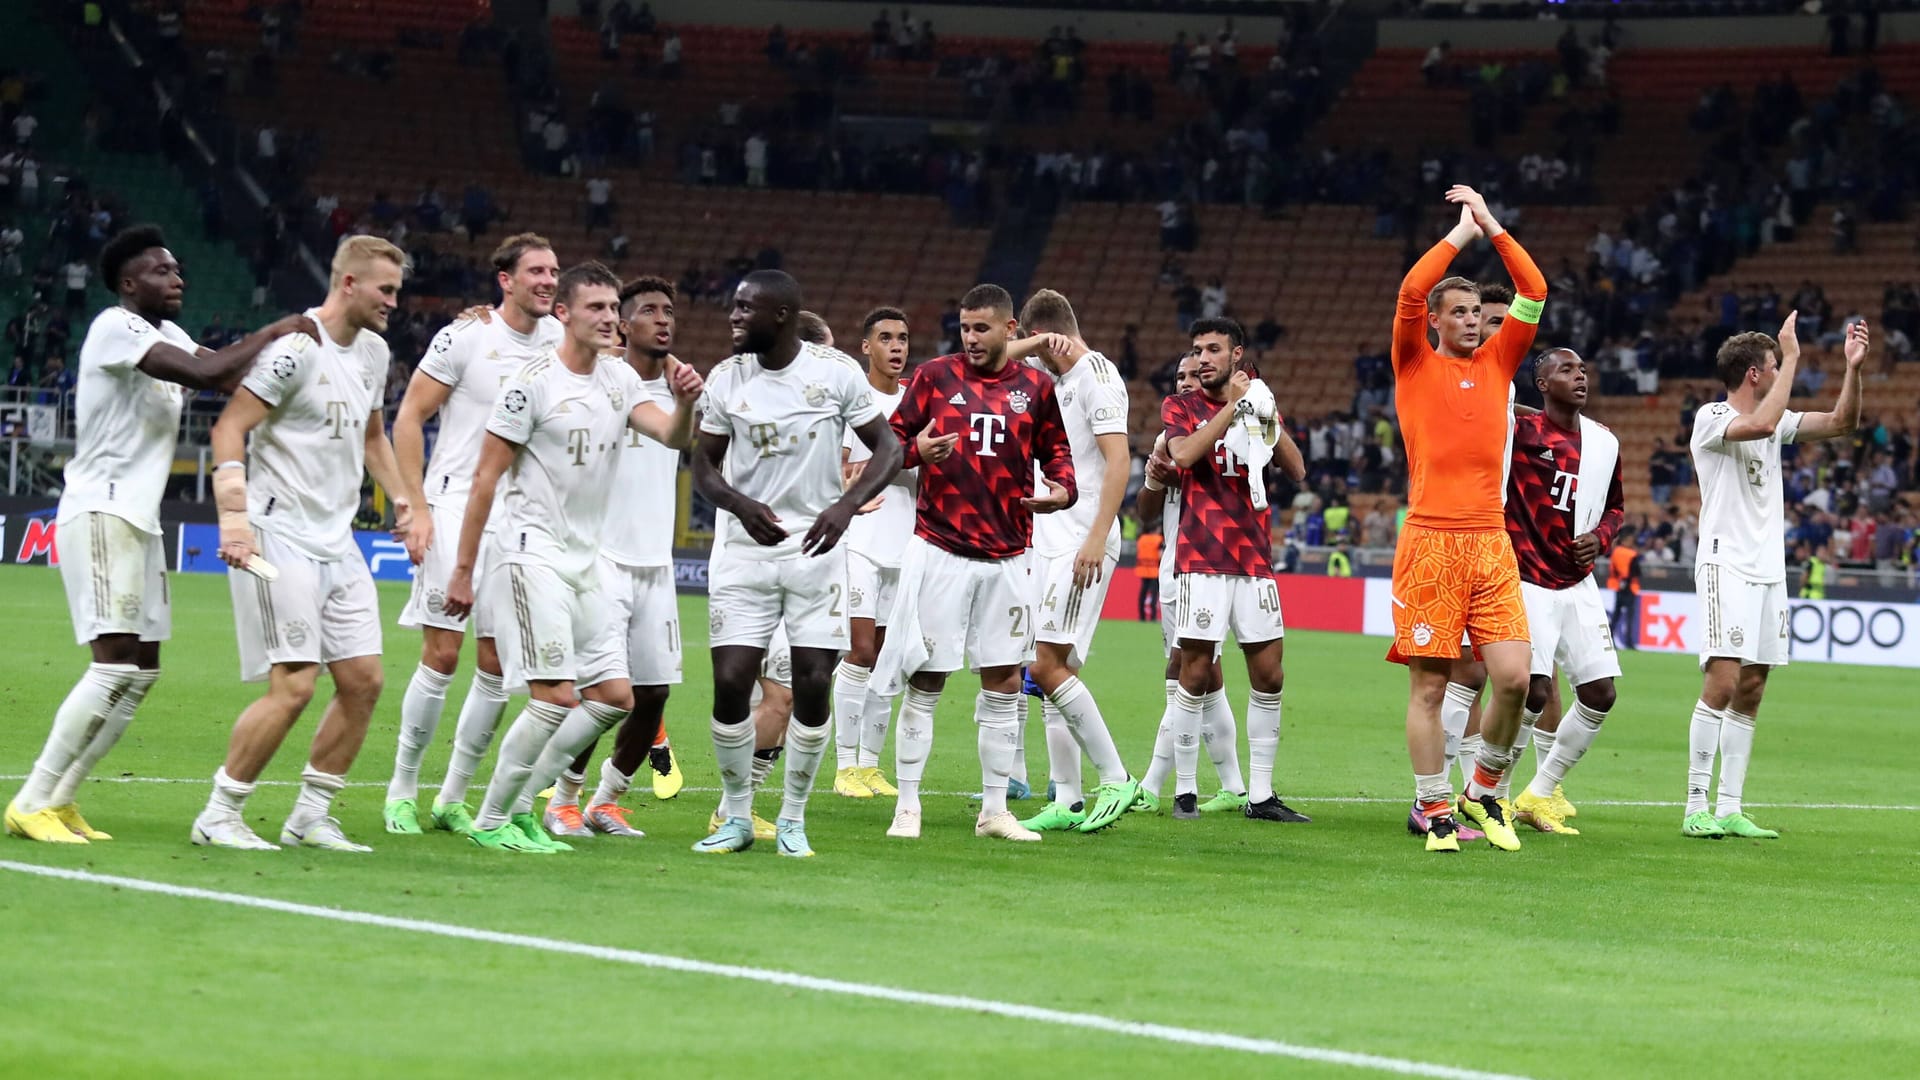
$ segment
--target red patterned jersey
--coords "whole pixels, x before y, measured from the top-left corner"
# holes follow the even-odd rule
[[[1183,499],[1175,564],[1176,573],[1199,573],[1272,578],[1272,542],[1270,532],[1270,510],[1253,509],[1246,464],[1226,449],[1223,440],[1185,472],[1182,485]],[[1162,417],[1168,441],[1189,435],[1205,426],[1224,405],[1197,391],[1169,397],[1163,404]]]
[[[1542,413],[1516,417],[1505,519],[1523,581],[1549,589],[1565,589],[1592,575],[1592,567],[1581,568],[1570,553],[1576,526],[1576,502],[1581,462],[1581,432],[1562,428]],[[1603,557],[1624,522],[1622,474],[1618,455],[1600,521],[1594,529]]]
[[[991,376],[971,367],[960,354],[930,359],[917,368],[890,422],[904,444],[907,468],[920,467],[915,534],[949,553],[970,558],[1003,559],[1023,553],[1031,544],[1033,516],[1020,502],[1034,493],[1034,467],[1037,462],[1046,478],[1076,493],[1071,450],[1050,377],[1023,364],[1011,362]],[[914,438],[923,431],[933,437],[960,434],[953,454],[938,464],[922,463]]]

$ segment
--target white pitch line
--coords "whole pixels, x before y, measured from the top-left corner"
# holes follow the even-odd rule
[[[1768,809],[1906,812],[1920,812],[1920,805],[1880,804],[1765,802],[1748,801],[1746,805]],[[1300,804],[1408,804],[1408,799],[1389,797],[1288,795]],[[97,776],[89,779],[94,782],[210,785],[211,778],[190,778],[135,776]],[[1686,805],[1680,801],[1583,799],[1579,805],[1651,808],[1676,808]],[[971,798],[973,792],[944,791],[923,791],[922,796]],[[276,787],[299,787],[301,782],[285,780],[258,780],[255,786]],[[349,788],[387,788],[386,782],[350,781],[345,786]],[[687,786],[682,791],[699,794],[720,794],[720,788]],[[23,781],[29,778],[23,774],[0,774],[0,781]]]
[[[1391,1057],[1294,1044],[1275,1040],[1108,1017],[958,995],[932,993],[825,978],[777,970],[716,963],[668,955],[341,909],[64,868],[0,860],[0,870],[191,900],[198,900],[351,924],[582,957],[614,963],[753,982],[804,990],[1063,1026],[1172,1043],[1443,1080],[1523,1080],[1527,1078]]]

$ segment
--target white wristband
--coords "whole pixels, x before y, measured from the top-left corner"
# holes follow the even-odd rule
[[[230,460],[219,463],[214,467],[214,471],[218,471],[230,468],[239,468],[244,469],[245,465],[244,461],[238,460]]]
[[[1165,486],[1150,475],[1145,478],[1143,485],[1143,489],[1147,491],[1163,491]]]

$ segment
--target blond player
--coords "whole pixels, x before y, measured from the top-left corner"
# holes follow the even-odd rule
[[[307,313],[320,331],[320,341],[289,335],[265,352],[212,429],[221,558],[237,571],[229,576],[244,681],[268,681],[267,693],[244,711],[235,724],[225,762],[216,772],[209,801],[191,828],[194,844],[253,850],[274,850],[243,821],[244,806],[260,774],[313,696],[322,664],[336,688],[312,744],[295,804],[280,833],[280,843],[351,853],[371,850],[348,839],[329,811],[362,744],[383,680],[378,602],[370,570],[351,533],[364,471],[394,497],[396,533],[405,540],[420,496],[416,479],[400,472],[383,424],[382,396],[390,358],[384,332],[409,263],[401,249],[378,237],[356,236],[342,240],[333,259],[329,293],[320,307]]]

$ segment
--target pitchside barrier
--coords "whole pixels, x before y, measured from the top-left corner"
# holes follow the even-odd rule
[[[1788,626],[1793,660],[1920,668],[1920,604],[1889,600],[1794,600]],[[1380,577],[1340,578],[1282,573],[1276,578],[1288,627],[1391,637],[1391,581]],[[1696,654],[1700,646],[1703,622],[1697,596],[1687,591],[1648,590],[1638,596],[1637,646],[1641,651]],[[20,509],[24,500],[10,500],[0,516],[0,561],[17,564],[58,565],[57,531],[53,507],[42,504]],[[167,521],[162,527],[177,572],[218,573],[227,569],[217,558],[218,526],[206,521]],[[355,532],[356,540],[377,581],[410,581],[412,568],[402,545],[383,532]],[[1102,614],[1105,619],[1139,619],[1140,582],[1131,565],[1115,571]],[[708,564],[703,553],[675,555],[675,581],[681,592],[705,593]],[[1614,596],[1603,597],[1610,614]]]

